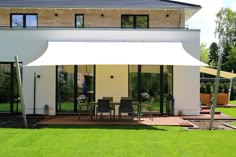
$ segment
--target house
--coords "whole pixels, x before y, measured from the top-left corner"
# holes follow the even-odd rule
[[[1,94],[0,105],[4,106],[0,111],[13,112],[21,111],[17,100],[18,95],[14,69],[15,69],[14,56],[18,56],[22,66],[23,89],[27,114],[44,114],[44,106],[49,105],[49,115],[78,112],[78,101],[95,101],[103,96],[113,97],[115,101],[119,101],[121,97],[131,97],[137,101],[141,101],[140,95],[147,94],[151,97],[155,97],[156,105],[155,110],[162,115],[167,112],[167,103],[166,98],[171,94],[174,98],[174,114],[182,113],[186,115],[199,115],[199,94],[200,84],[199,65],[204,65],[198,61],[200,54],[200,30],[191,30],[185,27],[185,22],[202,8],[198,5],[168,0],[121,0],[117,1],[111,0],[93,0],[89,1],[81,0],[62,1],[58,0],[52,1],[46,0],[42,3],[38,0],[33,1],[27,0],[21,1],[13,0],[0,2],[0,77]],[[38,64],[38,66],[26,66],[29,64]]]

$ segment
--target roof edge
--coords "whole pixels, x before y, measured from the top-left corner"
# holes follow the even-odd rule
[[[201,5],[194,4],[182,2],[170,0],[160,0],[160,1],[172,3],[178,4],[185,5],[193,7],[197,7],[202,8]]]

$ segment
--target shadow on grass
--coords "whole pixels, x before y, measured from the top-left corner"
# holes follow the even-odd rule
[[[69,129],[118,129],[123,130],[121,129],[128,130],[154,130],[163,131],[167,131],[169,130],[162,128],[157,127],[159,126],[141,126],[137,125],[129,126],[118,125],[114,126],[108,125],[48,125],[44,127],[48,128],[52,128]]]

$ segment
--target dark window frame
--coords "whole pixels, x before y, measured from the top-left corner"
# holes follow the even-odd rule
[[[29,27],[37,28],[38,26],[38,14],[36,13],[10,13],[10,27],[13,28],[31,28]],[[12,19],[14,15],[22,15],[23,17],[23,26],[21,27],[12,26],[12,22],[14,22],[12,20],[14,19]],[[27,15],[32,15],[37,16],[37,20],[36,18],[37,22],[37,26],[27,26],[26,23],[26,19]]]
[[[84,18],[84,14],[75,14],[75,28],[84,28],[84,21],[85,23]],[[83,18],[83,23],[82,27],[77,27],[77,18],[76,17],[78,16],[82,16]]]
[[[130,27],[122,27],[123,26],[122,21],[122,17],[127,16],[132,16],[133,18],[133,23],[134,21],[133,26],[133,28],[137,29],[136,24],[137,26],[137,17],[140,16],[146,16],[147,18],[147,28],[137,28],[140,29],[148,29],[149,27],[149,15],[147,14],[122,14],[121,16],[121,28],[132,28]]]

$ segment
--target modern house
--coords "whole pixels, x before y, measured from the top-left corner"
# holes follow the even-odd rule
[[[23,90],[26,108],[26,114],[44,114],[44,106],[48,104],[50,116],[62,113],[73,113],[78,111],[78,101],[85,99],[95,101],[102,97],[113,97],[114,101],[119,101],[121,97],[131,97],[136,101],[143,101],[151,97],[155,97],[157,113],[166,114],[166,98],[171,94],[174,98],[174,114],[182,113],[186,115],[199,115],[200,87],[199,65],[205,65],[198,61],[200,54],[200,30],[191,30],[185,27],[185,22],[202,8],[198,5],[166,0],[134,0],[130,1],[124,0],[74,0],[66,1],[56,0],[52,1],[22,0],[0,1],[0,111],[10,112],[14,113],[20,111],[16,84],[14,56],[18,56],[22,66]]]

